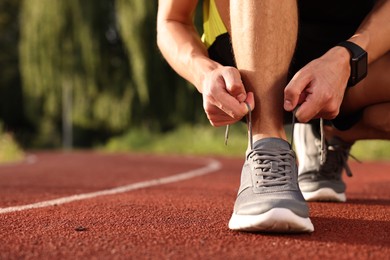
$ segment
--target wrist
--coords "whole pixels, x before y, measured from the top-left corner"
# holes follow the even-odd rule
[[[222,65],[208,58],[202,57],[198,59],[197,60],[197,67],[199,68],[195,74],[194,75],[195,79],[194,80],[194,84],[199,92],[203,94],[203,87],[204,83],[207,79],[209,77],[210,73],[221,67],[222,67]]]
[[[356,33],[349,39],[347,40],[354,43],[359,46],[366,51],[368,50],[369,42],[369,35],[366,33]]]
[[[333,58],[337,61],[339,70],[340,72],[344,72],[345,74],[350,75],[351,70],[350,63],[351,55],[349,51],[345,48],[341,46],[335,46],[330,50],[333,54],[335,58]]]
[[[342,63],[342,65],[348,67],[349,69],[349,62],[351,58],[351,54],[350,53],[345,47],[339,46],[335,46],[333,49],[333,50],[339,59],[340,63]]]
[[[355,43],[351,41],[346,41],[338,43],[340,44],[337,45],[340,46],[347,50],[350,54],[350,75],[348,81],[348,86],[351,87],[355,85],[365,78],[367,74],[367,53],[365,50]]]

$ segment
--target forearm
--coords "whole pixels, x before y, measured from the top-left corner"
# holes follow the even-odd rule
[[[367,51],[368,55],[369,63],[373,62],[386,53],[390,50],[390,0],[381,0],[376,3],[373,9],[370,13],[365,19],[360,26],[356,32],[349,40],[352,41],[360,46]]]
[[[202,92],[202,81],[205,74],[217,68],[221,65],[211,60],[208,56],[207,51],[193,25],[171,20],[159,20],[157,30],[157,39],[158,45],[163,55],[170,65],[177,73],[190,82],[197,88],[199,92]]]

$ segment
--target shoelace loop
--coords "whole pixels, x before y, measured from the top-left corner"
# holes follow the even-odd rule
[[[255,175],[259,177],[257,184],[260,187],[280,186],[288,183],[291,178],[290,173],[290,161],[292,157],[291,151],[268,151],[260,150],[262,151],[252,150],[248,157],[256,163],[253,170],[255,170]]]
[[[351,154],[350,155],[350,150],[346,148],[339,145],[329,145],[328,147],[329,153],[328,160],[332,160],[326,164],[322,164],[322,168],[323,172],[328,173],[334,173],[339,172],[345,169],[347,176],[352,177],[353,175],[351,170],[347,162],[348,158],[351,157],[357,161],[357,162],[361,163],[361,161]]]

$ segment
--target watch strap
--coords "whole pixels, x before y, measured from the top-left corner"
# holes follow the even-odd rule
[[[343,41],[336,45],[343,47],[347,49],[351,55],[350,61],[351,71],[347,86],[350,87],[354,86],[364,78],[366,77],[367,73],[368,60],[366,51],[358,45],[352,42],[348,41]]]
[[[362,53],[366,51],[358,45],[352,42],[348,41],[344,41],[339,43],[338,42],[337,46],[341,46],[347,48],[351,53],[353,57],[359,56]]]

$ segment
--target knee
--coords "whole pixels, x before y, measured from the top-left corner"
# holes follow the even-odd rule
[[[390,102],[388,103],[384,103],[371,106],[365,108],[363,115],[363,120],[364,124],[371,127],[383,132],[390,133]]]

